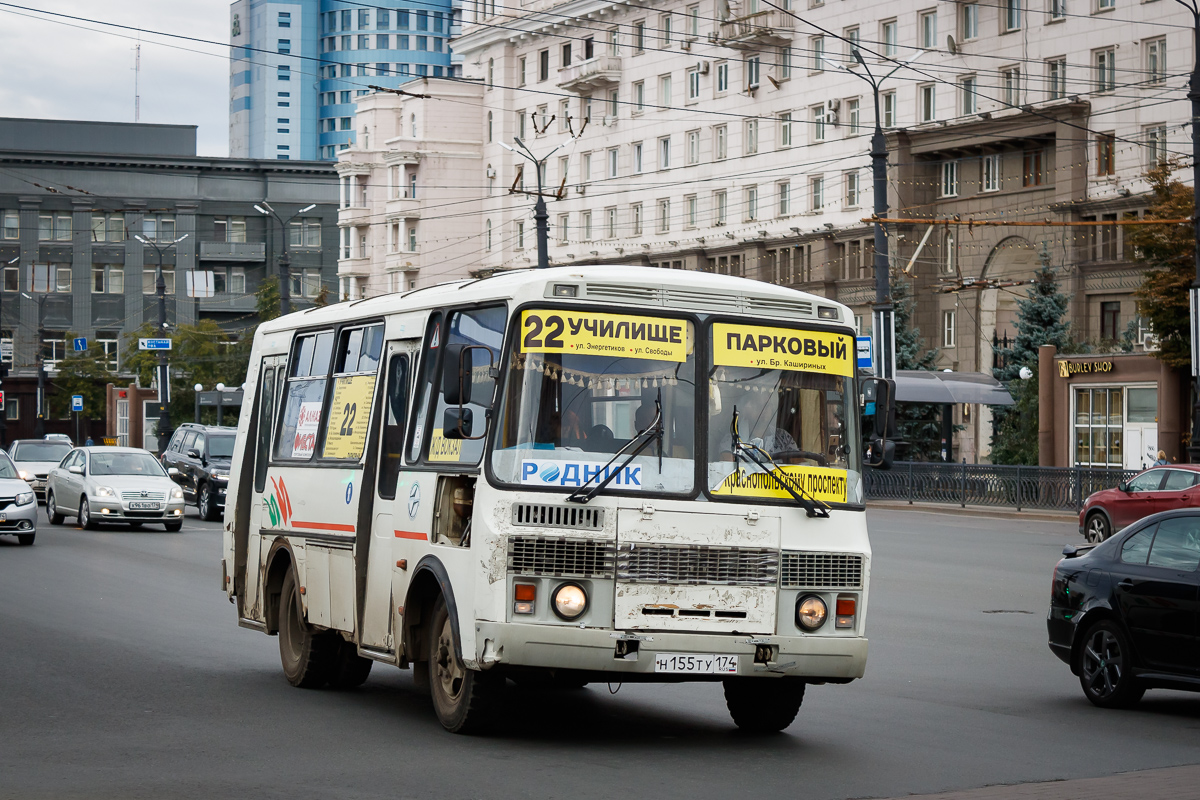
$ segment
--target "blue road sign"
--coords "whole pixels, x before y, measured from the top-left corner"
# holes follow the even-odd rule
[[[169,338],[158,339],[142,338],[139,341],[139,350],[170,350],[172,342]]]
[[[858,336],[856,339],[856,346],[857,368],[872,368],[872,339],[868,336]]]
[[[83,410],[83,399],[84,399],[82,395],[72,395],[72,401],[71,410],[77,412]]]
[[[84,352],[88,349],[87,340],[86,338],[73,338],[74,352]]]

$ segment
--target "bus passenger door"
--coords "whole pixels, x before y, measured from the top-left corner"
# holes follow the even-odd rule
[[[264,503],[269,503],[270,499],[266,497],[268,484],[267,477],[275,413],[278,403],[279,387],[284,376],[286,356],[269,356],[263,358],[259,378],[255,412],[258,416],[254,452],[254,483],[249,512],[248,541],[247,545],[244,601],[242,607],[244,616],[261,621],[265,620],[263,605],[259,596],[262,569],[261,552],[261,527],[271,527],[269,506],[264,512]]]
[[[391,627],[393,615],[392,587],[394,563],[399,557],[394,546],[396,530],[394,502],[406,502],[407,495],[397,501],[397,485],[402,461],[405,425],[409,403],[412,364],[419,345],[416,339],[410,341],[390,342],[386,349],[386,380],[378,459],[371,546],[368,555],[366,586],[361,639],[363,645],[393,651],[395,647]]]

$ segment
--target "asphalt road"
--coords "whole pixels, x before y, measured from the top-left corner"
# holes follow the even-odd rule
[[[282,678],[275,639],[237,627],[233,610],[219,590],[220,527],[189,517],[182,533],[101,531],[42,525],[33,548],[0,537],[0,798],[285,797],[591,798],[891,797],[1021,782],[1103,776],[1123,771],[1200,763],[1200,696],[1153,690],[1136,711],[1097,711],[1084,700],[1074,677],[1046,648],[1044,618],[1052,568],[1064,543],[1079,541],[1073,524],[902,511],[870,512],[875,559],[868,628],[872,648],[865,679],[846,686],[811,687],[797,721],[782,735],[764,738],[741,736],[728,718],[718,685],[624,686],[614,696],[605,685],[564,693],[511,693],[500,732],[481,738],[445,734],[407,672],[379,666],[362,689],[347,692],[294,690]]]

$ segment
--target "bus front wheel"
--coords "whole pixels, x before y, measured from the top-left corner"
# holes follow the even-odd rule
[[[283,581],[280,600],[278,637],[282,668],[289,683],[300,688],[322,688],[330,679],[340,641],[339,637],[326,633],[319,633],[313,630],[304,619],[300,596],[293,572],[289,569]]]
[[[479,731],[485,726],[504,685],[503,677],[466,668],[458,657],[453,627],[444,598],[439,597],[432,616],[427,638],[429,645],[428,662],[431,694],[438,719],[447,730],[454,733],[470,733]]]
[[[801,706],[805,690],[805,683],[797,679],[731,678],[723,682],[727,706],[733,720],[741,730],[751,733],[775,733],[786,729],[794,720]]]

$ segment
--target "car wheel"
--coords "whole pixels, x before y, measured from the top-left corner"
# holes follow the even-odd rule
[[[438,719],[448,731],[456,733],[476,732],[487,725],[504,686],[504,676],[468,669],[457,656],[454,632],[445,600],[440,596],[432,616],[432,622],[427,635],[429,647],[428,658],[432,700]]]
[[[197,503],[200,519],[207,521],[212,521],[217,518],[215,506],[209,484],[204,484],[200,490]]]
[[[96,529],[96,523],[92,517],[88,501],[85,497],[81,499],[78,515],[78,522],[81,528],[88,530],[92,530]]]
[[[168,522],[164,522],[164,527],[167,532],[177,532],[181,530],[183,523],[181,519],[180,521]]]
[[[1088,543],[1098,544],[1107,539],[1111,534],[1111,529],[1107,518],[1102,512],[1094,512],[1087,517],[1085,528],[1085,538]]]
[[[18,543],[22,546],[30,546],[34,544],[36,533],[24,533],[22,534],[17,534]]]
[[[53,492],[47,494],[46,511],[49,522],[54,525],[62,525],[66,517],[61,513],[59,513]]]
[[[1113,620],[1102,620],[1088,629],[1083,642],[1080,656],[1079,673],[1081,686],[1086,697],[1095,705],[1102,708],[1122,708],[1135,704],[1145,692],[1145,687],[1134,678],[1132,670],[1132,651],[1122,630]]]

